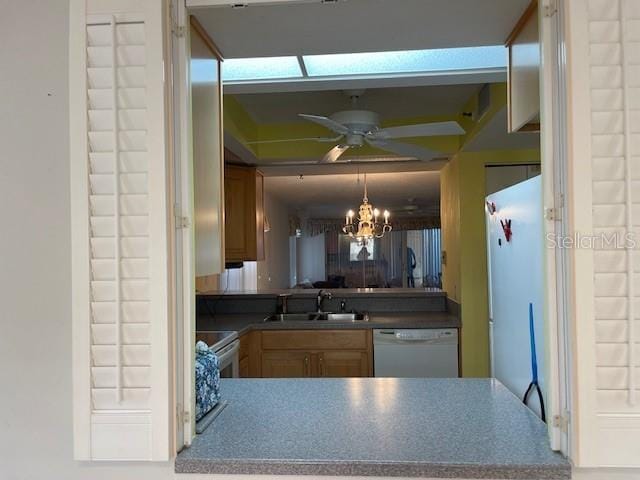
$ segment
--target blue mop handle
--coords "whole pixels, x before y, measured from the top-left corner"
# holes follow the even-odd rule
[[[532,381],[532,383],[537,384],[538,382],[538,375],[537,360],[535,342],[534,323],[533,308],[533,304],[529,302],[529,325],[530,331],[531,353]]]

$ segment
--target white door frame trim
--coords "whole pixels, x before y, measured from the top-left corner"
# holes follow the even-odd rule
[[[188,14],[184,0],[172,0],[171,36],[172,56],[172,79],[174,112],[174,151],[176,156],[175,167],[175,202],[173,209],[176,220],[176,239],[181,251],[176,252],[180,269],[176,269],[176,280],[178,304],[176,325],[177,333],[176,375],[181,376],[182,392],[176,392],[178,406],[177,421],[181,423],[182,429],[178,428],[176,433],[182,437],[177,439],[177,446],[190,446],[195,433],[194,362],[193,346],[195,342],[195,272],[193,180],[191,118],[190,75],[189,71],[190,53],[190,40]]]
[[[548,388],[547,397],[548,425],[551,447],[570,456],[570,445],[567,424],[570,412],[569,363],[569,301],[571,280],[568,268],[569,256],[566,249],[560,248],[558,242],[550,244],[551,240],[568,234],[568,209],[565,200],[567,192],[567,162],[566,85],[565,80],[566,58],[564,51],[564,0],[544,0],[539,7],[539,25],[541,48],[540,90],[541,94],[541,158],[543,182],[543,203],[545,218],[545,241],[546,315],[546,347]]]

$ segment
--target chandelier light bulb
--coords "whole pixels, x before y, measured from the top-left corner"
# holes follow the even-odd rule
[[[374,207],[368,202],[366,174],[364,175],[364,192],[363,203],[360,205],[358,217],[354,220],[355,213],[352,209],[348,211],[345,218],[345,224],[341,230],[351,238],[355,238],[359,243],[364,244],[371,239],[384,237],[382,236],[393,229],[389,221],[390,214],[388,210],[384,210],[384,223],[379,223],[380,210]]]

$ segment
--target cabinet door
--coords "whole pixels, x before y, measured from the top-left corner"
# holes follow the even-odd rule
[[[227,165],[225,169],[225,252],[227,261],[241,261],[246,259],[250,241],[250,237],[255,231],[247,220],[247,213],[255,209],[252,205],[256,195],[250,191],[250,185],[247,181],[247,169],[239,168]]]
[[[239,377],[242,378],[248,378],[250,377],[249,356],[245,356],[239,359]]]
[[[265,216],[264,193],[264,178],[261,172],[256,171],[255,178],[255,220],[256,224],[255,235],[255,260],[260,261],[265,259],[265,234],[264,230],[265,226]]]
[[[367,352],[359,351],[326,351],[318,354],[318,371],[320,377],[365,377],[370,376],[369,358]]]
[[[311,356],[308,352],[294,351],[269,351],[262,353],[262,376],[265,378],[286,378],[307,377],[311,376]]]

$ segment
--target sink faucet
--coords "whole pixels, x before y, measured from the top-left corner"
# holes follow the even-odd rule
[[[322,290],[319,290],[317,297],[317,310],[318,314],[323,312],[322,307],[323,302],[325,298],[331,299],[333,297],[332,296],[331,292],[326,292]]]
[[[277,309],[278,313],[284,314],[288,314],[288,306],[289,294],[287,293],[283,293],[278,296],[278,302]]]

